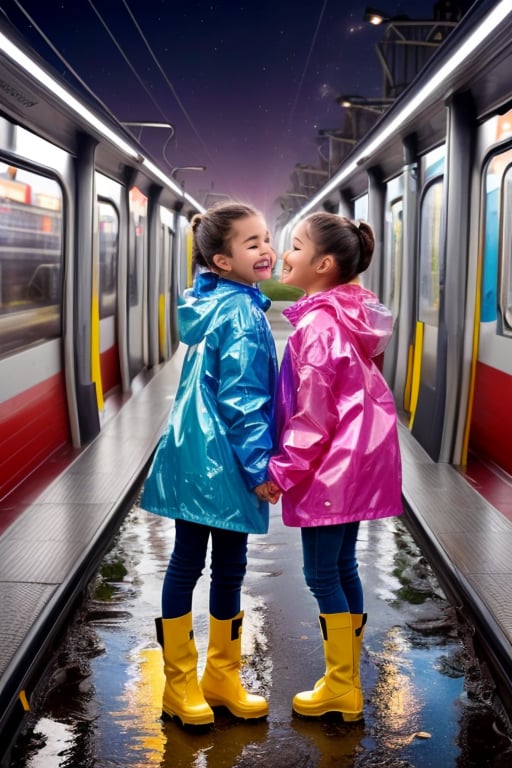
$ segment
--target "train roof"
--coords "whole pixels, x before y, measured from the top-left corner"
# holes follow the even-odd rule
[[[95,160],[97,168],[111,178],[136,186],[146,195],[154,185],[162,188],[160,201],[171,208],[182,209],[187,214],[203,210],[203,206],[191,196],[184,192],[179,185],[148,156],[147,152],[125,127],[107,109],[99,100],[69,84],[32,48],[20,34],[4,17],[0,16],[0,114],[40,135],[76,156],[84,134],[91,136],[96,143]]]
[[[383,179],[388,179],[399,173],[404,164],[404,143],[413,142],[417,152],[422,153],[439,145],[446,137],[446,107],[455,94],[467,93],[477,120],[481,120],[493,114],[506,112],[512,104],[512,7],[509,0],[499,2],[476,2],[431,58],[425,67],[344,160],[333,176],[298,213],[293,219],[292,223],[309,211],[329,202],[335,204],[339,201],[340,189],[348,190],[351,197],[355,198],[367,189],[367,172],[375,168]]]

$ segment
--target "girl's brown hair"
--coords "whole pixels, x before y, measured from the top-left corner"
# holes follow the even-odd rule
[[[191,220],[193,235],[193,246],[192,253],[194,267],[206,267],[214,270],[213,255],[220,253],[230,256],[230,249],[229,245],[232,231],[233,222],[239,219],[251,216],[258,215],[257,211],[246,204],[228,202],[230,203],[220,203],[210,208],[204,213],[194,215]]]
[[[332,213],[322,212],[310,214],[306,219],[308,232],[315,247],[316,256],[332,255],[336,262],[341,283],[348,283],[357,275],[365,271],[369,266],[372,258],[375,245],[373,230],[367,222],[360,220],[359,225],[347,218]]]

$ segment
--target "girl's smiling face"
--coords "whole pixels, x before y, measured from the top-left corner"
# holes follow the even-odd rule
[[[320,253],[310,235],[309,222],[305,220],[298,224],[293,233],[292,240],[292,248],[284,253],[281,282],[302,289],[308,295],[330,288],[339,282],[337,272],[335,258],[330,253]]]
[[[264,219],[258,215],[242,217],[234,221],[229,242],[230,255],[222,254],[216,254],[213,258],[214,263],[220,274],[230,280],[244,284],[250,285],[270,278],[276,257],[270,243],[270,236]]]
[[[282,283],[292,285],[301,289],[308,293],[310,292],[310,288],[315,279],[316,273],[315,247],[308,233],[307,224],[304,220],[298,224],[293,233],[292,240],[292,248],[284,253],[281,280]]]

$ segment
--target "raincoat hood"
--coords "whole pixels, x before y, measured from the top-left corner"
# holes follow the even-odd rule
[[[179,332],[181,340],[188,345],[198,344],[210,330],[220,311],[226,312],[226,306],[225,301],[234,300],[242,294],[246,294],[256,306],[265,311],[270,307],[271,302],[261,291],[258,286],[248,286],[222,278],[211,272],[204,272],[197,275],[192,288],[184,292],[178,308]]]
[[[284,314],[295,328],[303,316],[314,310],[322,310],[331,315],[336,321],[344,326],[349,333],[363,355],[370,358],[380,355],[388,344],[392,331],[392,317],[390,312],[377,298],[372,292],[355,283],[349,283],[299,299],[296,303],[284,310]]]

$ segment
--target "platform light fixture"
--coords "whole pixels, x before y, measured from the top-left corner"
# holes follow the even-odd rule
[[[140,162],[142,159],[140,153],[126,142],[73,96],[71,92],[66,89],[35,62],[28,57],[21,49],[10,41],[4,34],[0,32],[0,49],[19,66],[47,88],[93,128],[132,158]]]

